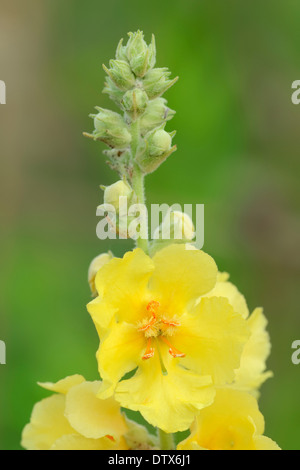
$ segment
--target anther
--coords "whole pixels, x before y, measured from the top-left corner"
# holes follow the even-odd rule
[[[162,339],[169,347],[169,354],[173,357],[175,358],[180,357],[184,357],[186,356],[185,353],[182,352],[177,349],[171,345],[171,343],[164,337],[162,337]]]
[[[152,358],[154,355],[154,348],[151,347],[151,338],[149,338],[147,342],[147,345],[145,353],[142,357],[143,360],[146,360]]]

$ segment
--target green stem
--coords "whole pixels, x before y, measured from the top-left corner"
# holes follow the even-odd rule
[[[166,433],[160,429],[158,429],[158,433],[160,445],[160,449],[163,450],[174,450],[175,448],[175,446],[173,434]]]
[[[144,175],[139,167],[135,162],[133,168],[132,183],[132,187],[135,192],[137,196],[137,200],[138,204],[142,204],[145,205],[144,184]],[[138,119],[131,124],[131,132],[132,138],[131,147],[133,162],[137,152],[140,136],[139,123]],[[136,241],[136,246],[142,249],[148,254],[148,239],[139,237]]]

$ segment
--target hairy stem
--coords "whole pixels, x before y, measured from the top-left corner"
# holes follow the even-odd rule
[[[132,179],[132,187],[136,194],[138,204],[145,205],[144,184],[144,175],[141,170],[138,164],[134,163]],[[137,151],[140,137],[139,122],[139,118],[131,124],[131,130],[132,140],[131,145],[132,157],[134,161]],[[148,254],[148,233],[140,233],[140,237],[136,241],[136,246],[142,249]]]

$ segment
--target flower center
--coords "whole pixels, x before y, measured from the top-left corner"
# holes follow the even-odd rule
[[[160,303],[154,300],[149,302],[146,309],[150,316],[150,317],[144,319],[138,326],[138,331],[143,332],[147,341],[146,350],[142,358],[145,360],[153,357],[155,352],[152,342],[155,338],[158,349],[158,337],[169,347],[169,354],[173,357],[185,357],[185,354],[174,347],[170,342],[167,337],[172,336],[180,325],[180,323],[175,319],[169,319],[166,315],[161,313]]]

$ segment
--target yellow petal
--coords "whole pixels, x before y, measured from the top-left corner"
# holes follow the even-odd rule
[[[75,375],[69,376],[55,383],[47,382],[43,382],[45,383],[38,382],[38,385],[46,389],[57,393],[66,394],[69,390],[71,388],[85,381],[84,377],[80,375],[76,374]]]
[[[112,318],[116,315],[119,320],[123,319],[129,322],[139,321],[140,317],[141,299],[144,298],[149,279],[154,268],[152,260],[140,249],[135,249],[134,251],[126,253],[122,259],[115,258],[101,268],[96,277],[96,285],[99,297],[88,304],[88,310],[92,316],[93,320],[98,323],[101,327],[107,328]]]
[[[114,450],[129,450],[124,439],[117,443],[108,438],[94,439],[89,439],[79,435],[73,434],[75,435],[68,435],[64,436],[56,441],[50,450]]]
[[[177,450],[209,450],[200,446],[196,441],[190,440],[186,439],[188,440],[183,441],[177,445]]]
[[[271,439],[265,436],[256,436],[254,439],[255,450],[281,450],[277,443]]]
[[[118,440],[126,431],[127,427],[123,415],[121,414],[119,404],[112,398],[105,400],[97,398],[101,382],[96,381],[94,382],[85,382],[70,389],[66,397],[66,405],[65,414],[71,425],[78,433],[87,438],[97,439],[109,435]]]
[[[111,394],[118,381],[127,373],[134,369],[141,362],[143,353],[145,349],[146,343],[144,335],[138,331],[137,325],[134,325],[123,322],[119,323],[114,322],[109,333],[101,343],[97,355],[99,370],[101,377],[105,383],[105,389],[108,382],[112,385]],[[107,392],[102,398],[108,396]]]
[[[180,444],[180,448],[189,448],[190,445],[195,442],[200,446],[208,450],[255,450],[256,446],[254,438],[264,432],[264,419],[258,408],[257,402],[254,397],[246,393],[225,388],[217,390],[216,396],[213,404],[201,411],[192,430],[191,436]]]
[[[270,353],[271,347],[270,340],[267,330],[266,332],[267,321],[261,308],[257,308],[252,314],[247,321],[251,334],[250,338],[246,344],[242,354],[240,367],[236,372],[235,387],[241,390],[248,391],[252,391],[258,389],[262,384],[266,380],[273,375],[272,372],[265,372],[266,366],[266,361]]]
[[[172,338],[172,344],[186,355],[181,361],[182,365],[201,374],[211,376],[215,384],[224,384],[233,380],[235,375],[234,371],[239,365],[242,352],[245,344],[249,337],[249,333],[246,321],[238,314],[236,314],[231,306],[225,298],[219,298],[215,297],[209,298],[204,297],[191,313],[183,315],[180,319],[181,326],[178,328],[178,332]]]
[[[245,320],[249,315],[249,310],[245,298],[239,291],[235,285],[230,282],[228,282],[225,276],[219,275],[217,282],[213,290],[206,294],[206,297],[212,297],[214,296],[219,297],[223,297],[227,298],[230,304],[233,308],[235,312],[240,314]]]
[[[141,412],[146,421],[168,433],[186,430],[190,425],[198,411],[213,401],[215,392],[212,386],[210,377],[200,376],[184,369],[178,365],[177,361],[170,356],[165,365],[168,371],[168,375],[163,375],[161,369],[159,359],[156,353],[153,358],[143,362],[134,377],[120,382],[117,386],[115,398],[120,402],[121,406]]]
[[[65,405],[65,396],[61,395],[54,395],[43,400],[35,405],[32,414],[30,423],[24,428],[22,436],[22,446],[29,450],[49,450],[56,440],[65,435],[74,433],[74,429],[73,429],[64,415]]]
[[[155,266],[155,270],[150,281],[150,287],[155,292],[163,292],[165,303],[173,306],[177,314],[190,302],[195,300],[202,295],[212,290],[216,283],[217,273],[217,268],[215,262],[210,256],[203,252],[198,250],[187,250],[185,245],[172,244],[156,253],[153,259]]]
[[[109,301],[104,300],[99,296],[93,300],[87,305],[87,309],[92,318],[97,330],[99,337],[103,336],[107,330],[116,313],[118,312],[118,308],[114,307]]]

